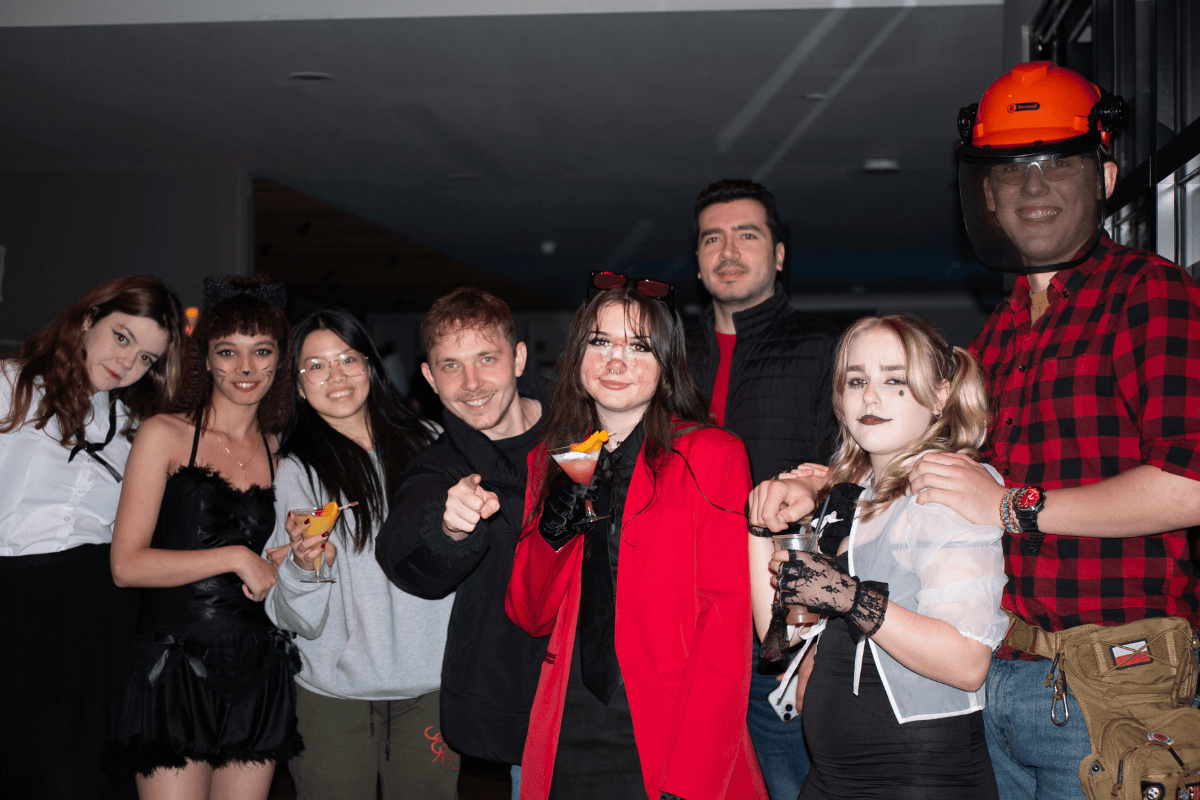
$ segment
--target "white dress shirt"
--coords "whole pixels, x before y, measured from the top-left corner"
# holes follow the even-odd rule
[[[41,431],[29,423],[10,433],[0,434],[0,557],[52,553],[87,544],[110,542],[121,487],[107,469],[82,450],[68,463],[72,449],[61,445],[58,422],[53,417]],[[127,421],[127,408],[117,401],[116,434],[99,455],[119,473],[123,473],[131,445],[120,433]],[[85,436],[88,442],[102,443],[109,432],[109,392],[98,392],[92,395],[92,412],[85,426]],[[17,365],[13,361],[0,362],[0,418],[10,410]],[[27,419],[33,416],[44,392],[36,386]]]

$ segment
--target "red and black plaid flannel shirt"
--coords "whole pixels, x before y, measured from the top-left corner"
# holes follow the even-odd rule
[[[1076,269],[1055,274],[1047,291],[1048,308],[1035,325],[1030,324],[1028,279],[1020,278],[1010,298],[996,309],[970,347],[981,359],[989,379],[994,409],[989,450],[984,455],[1011,486],[1039,485],[1049,489],[1089,485],[1144,464],[1200,481],[1200,288],[1181,268],[1151,253],[1120,246],[1103,235],[1089,260]],[[1121,624],[1148,617],[1179,616],[1200,628],[1200,586],[1190,562],[1186,531],[1129,538],[1100,538],[1047,535],[1036,557],[1022,551],[1022,537],[1004,536],[1007,580],[1002,605],[1028,622],[1051,632],[1088,623]],[[1013,651],[1004,644],[996,656],[1013,658]]]

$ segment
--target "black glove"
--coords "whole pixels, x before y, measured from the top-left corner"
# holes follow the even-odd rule
[[[572,482],[550,494],[544,502],[538,526],[539,532],[549,545],[557,551],[567,544],[574,535],[581,530],[585,509],[585,499],[594,500],[596,496],[594,488],[596,481],[594,477],[592,486],[586,486]]]
[[[762,640],[759,650],[759,660],[769,663],[778,663],[784,660],[790,645],[787,635],[787,620],[788,612],[782,603],[777,601],[772,603],[772,616],[767,633]]]
[[[856,628],[868,637],[874,635],[883,622],[888,600],[888,587],[886,583],[871,581],[861,581],[849,575],[833,558],[817,553],[795,553],[793,559],[780,565],[777,580],[784,604],[804,605],[812,612],[828,616],[840,616],[855,624],[850,626],[853,634]]]

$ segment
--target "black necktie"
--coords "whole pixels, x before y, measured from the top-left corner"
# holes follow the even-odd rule
[[[105,440],[101,443],[88,442],[85,437],[85,431],[81,428],[76,434],[77,443],[72,449],[67,462],[70,463],[81,450],[85,452],[107,470],[118,484],[122,481],[122,474],[98,454],[107,445],[111,442],[114,437],[116,429],[116,414],[115,401],[110,401],[109,412],[109,429]]]
[[[583,683],[600,701],[607,705],[622,684],[622,676],[615,649],[615,593],[608,538],[611,527],[620,523],[615,518],[621,509],[610,499],[609,506],[613,518],[592,525],[586,535],[581,578],[581,597],[578,621],[580,665]],[[612,497],[614,478],[614,454],[607,454],[600,465],[603,491],[608,491]]]

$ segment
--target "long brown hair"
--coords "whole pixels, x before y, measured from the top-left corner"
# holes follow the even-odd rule
[[[261,274],[249,278],[228,275],[223,282],[243,292],[223,300],[202,311],[193,331],[187,350],[182,383],[174,411],[187,415],[199,426],[203,424],[203,416],[210,404],[214,383],[206,365],[210,340],[233,335],[264,335],[275,339],[278,346],[278,360],[272,385],[258,407],[257,416],[260,431],[265,434],[278,434],[284,430],[292,414],[295,371],[292,367],[292,339],[289,325],[283,311],[257,296],[248,293],[265,285],[268,279]]]
[[[677,314],[661,301],[642,294],[629,284],[619,288],[600,292],[591,298],[575,313],[565,347],[555,367],[555,381],[543,427],[542,442],[551,448],[565,443],[583,441],[592,431],[596,405],[584,388],[580,374],[587,346],[595,331],[600,311],[610,305],[623,305],[627,318],[635,317],[659,367],[658,383],[642,421],[644,425],[643,457],[653,479],[674,447],[674,439],[709,423],[708,407],[695,385],[687,365],[682,324]],[[529,520],[534,517],[548,494],[570,481],[561,470],[550,467],[550,457],[543,452],[542,478],[537,501],[527,512]]]
[[[17,360],[20,365],[8,414],[0,422],[0,433],[12,432],[28,422],[41,431],[51,419],[57,418],[63,446],[74,446],[77,433],[83,429],[92,410],[92,385],[87,369],[84,330],[115,312],[151,319],[167,333],[167,349],[141,379],[129,386],[112,390],[109,398],[122,401],[128,408],[128,422],[122,432],[128,439],[139,422],[169,407],[174,401],[180,373],[184,335],[182,307],[174,293],[155,277],[133,276],[118,279],[97,287],[64,311],[23,345]],[[45,392],[32,416],[27,419],[38,377]]]
[[[833,406],[839,427],[838,447],[832,458],[826,487],[817,497],[818,508],[832,486],[842,482],[858,482],[871,471],[870,457],[850,435],[842,408],[841,395],[846,384],[848,348],[855,337],[876,327],[892,331],[900,341],[906,355],[906,379],[914,399],[925,408],[933,409],[942,382],[949,382],[949,391],[940,417],[934,419],[923,434],[893,459],[883,474],[875,476],[874,499],[861,502],[864,520],[871,519],[908,491],[908,474],[918,456],[926,451],[967,453],[975,458],[986,439],[989,410],[986,382],[980,363],[968,350],[958,347],[950,348],[935,328],[925,321],[907,314],[863,317],[846,330],[839,343],[834,364]]]

